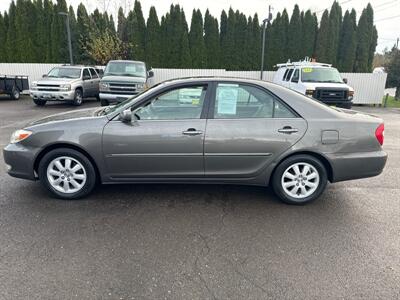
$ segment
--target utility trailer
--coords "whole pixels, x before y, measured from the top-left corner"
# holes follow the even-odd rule
[[[16,76],[0,75],[0,95],[4,94],[9,95],[11,99],[16,100],[20,99],[20,94],[24,91],[29,90],[29,83],[28,76]]]

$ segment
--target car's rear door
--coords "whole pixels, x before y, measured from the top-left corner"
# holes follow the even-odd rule
[[[122,122],[117,119],[109,122],[105,127],[103,135],[103,148],[108,175],[119,180],[132,178],[146,180],[146,178],[177,178],[204,177],[204,163],[203,150],[206,121],[204,108],[209,97],[208,83],[198,83],[193,84],[176,86],[155,96],[151,97],[138,107],[133,107],[134,113],[139,119],[130,124]]]
[[[245,177],[249,178],[257,176],[273,159],[281,154],[299,140],[304,134],[307,128],[307,123],[279,99],[268,91],[258,86],[246,83],[226,82],[219,82],[214,85],[213,100],[210,104],[209,118],[207,124],[204,149],[205,159],[205,175],[209,177]]]

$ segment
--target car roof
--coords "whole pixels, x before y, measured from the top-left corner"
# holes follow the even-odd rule
[[[124,62],[135,63],[139,63],[146,64],[142,61],[128,60],[127,60],[111,60],[107,63],[114,62]]]

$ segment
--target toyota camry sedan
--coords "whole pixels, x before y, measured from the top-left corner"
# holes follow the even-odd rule
[[[383,121],[377,117],[350,110],[332,108],[310,98],[275,84],[255,80],[208,77],[173,80],[161,83],[139,95],[115,106],[81,110],[54,115],[34,122],[15,132],[4,150],[4,158],[11,176],[31,180],[38,180],[55,197],[68,200],[84,197],[94,189],[97,181],[103,184],[139,183],[234,184],[264,186],[271,186],[281,200],[290,204],[305,204],[318,198],[329,183],[375,176],[382,173],[388,155],[383,151],[384,127]]]

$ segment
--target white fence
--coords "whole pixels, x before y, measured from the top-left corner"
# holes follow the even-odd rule
[[[341,73],[342,77],[348,79],[348,84],[355,89],[355,94],[354,103],[359,104],[381,104],[385,89],[387,74],[383,73]],[[154,84],[165,80],[177,78],[199,76],[219,76],[236,77],[256,79],[260,79],[260,71],[227,71],[223,69],[154,69],[155,77],[151,80]],[[37,80],[47,73],[52,68],[61,64],[14,64],[0,63],[0,75],[28,75],[30,82]],[[265,71],[263,74],[263,80],[272,81],[275,71]]]

